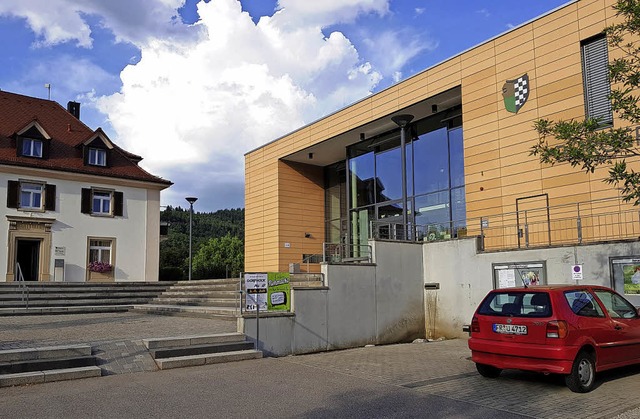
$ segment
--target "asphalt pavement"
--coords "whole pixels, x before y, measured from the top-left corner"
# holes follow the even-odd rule
[[[435,418],[562,418],[575,417],[590,418],[639,417],[640,366],[600,374],[597,388],[589,394],[574,394],[566,388],[561,377],[509,371],[496,380],[482,378],[475,371],[465,339],[452,340],[379,346],[321,353],[273,358],[161,371],[148,365],[138,372],[114,369],[103,377],[0,389],[0,418],[7,418],[242,418],[325,418],[330,417]],[[226,331],[236,324],[202,319],[155,316],[126,313],[85,318],[69,316],[8,320],[0,318],[1,345],[11,347],[34,346],[40,336],[46,344],[91,342],[106,347],[124,342],[134,345],[142,338],[177,336],[194,333],[202,329]],[[114,352],[106,366],[118,362],[118,355]],[[132,356],[124,350],[121,355]]]

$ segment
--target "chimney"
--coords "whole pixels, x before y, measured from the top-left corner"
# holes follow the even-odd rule
[[[67,105],[67,111],[72,114],[72,115],[78,119],[80,119],[80,103],[73,101],[69,101]]]

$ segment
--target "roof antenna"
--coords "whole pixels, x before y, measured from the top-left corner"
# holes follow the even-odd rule
[[[48,100],[51,100],[51,85],[50,83],[46,83],[44,86],[47,90],[48,88]]]

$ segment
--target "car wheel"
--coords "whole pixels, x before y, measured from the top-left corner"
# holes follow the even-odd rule
[[[595,364],[593,356],[583,351],[577,355],[572,367],[571,373],[565,377],[565,383],[570,390],[577,393],[585,393],[591,391],[595,385]]]
[[[476,363],[476,368],[479,374],[484,377],[489,378],[496,378],[500,375],[502,370],[499,368],[484,364]]]

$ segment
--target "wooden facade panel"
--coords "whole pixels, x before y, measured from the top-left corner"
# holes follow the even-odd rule
[[[479,100],[483,100],[490,99],[497,100],[498,96],[498,92],[496,90],[497,82],[494,76],[486,79],[484,83],[475,83],[479,88],[472,90],[467,89],[467,86],[463,84],[462,95],[464,105],[465,109],[470,105],[475,102]]]
[[[478,183],[485,179],[490,179],[499,178],[501,173],[501,168],[496,168],[494,169],[480,170],[480,171],[465,173],[465,184]]]
[[[613,12],[603,9],[603,4],[611,5],[615,0],[580,0],[426,71],[420,73],[392,87],[248,154],[245,159],[246,189],[246,266],[285,270],[289,262],[300,261],[303,253],[319,252],[324,235],[324,196],[321,168],[293,167],[278,159],[373,121],[420,102],[451,87],[462,86],[467,217],[492,216],[514,208],[516,198],[545,191],[550,194],[554,205],[603,196],[610,197],[617,194],[614,188],[600,181],[607,174],[605,170],[589,176],[567,165],[549,166],[540,164],[537,157],[528,155],[530,148],[538,139],[532,123],[538,118],[567,119],[584,117],[584,112],[580,41],[588,34],[600,31],[605,19],[612,20]],[[525,73],[529,73],[531,88],[528,103],[516,114],[508,113],[504,108],[501,90],[504,83]],[[310,232],[317,241],[304,239],[304,232]],[[284,241],[291,243],[291,248],[284,249]]]
[[[538,105],[542,107],[553,104],[560,101],[563,101],[569,98],[574,98],[579,101],[583,101],[583,88],[582,83],[579,84],[569,85],[565,88],[554,92],[544,96],[538,98]]]
[[[467,92],[473,91],[481,88],[485,85],[488,80],[495,78],[495,67],[490,67],[485,69],[469,75],[463,78],[462,81],[464,91]]]

